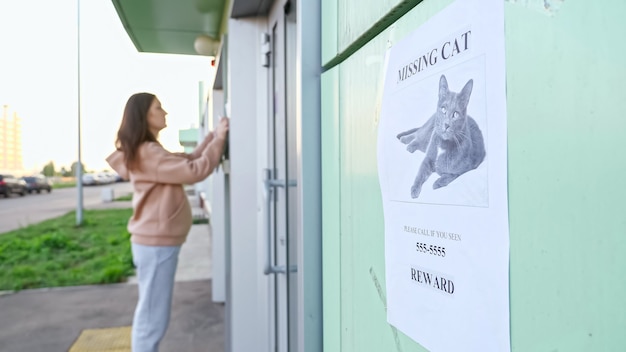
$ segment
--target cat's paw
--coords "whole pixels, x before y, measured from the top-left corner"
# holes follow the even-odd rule
[[[414,199],[418,198],[418,197],[421,192],[421,186],[417,186],[413,185],[411,189],[411,197]]]
[[[433,189],[436,189],[447,186],[449,184],[459,176],[459,175],[450,174],[446,174],[437,179],[433,184]]]
[[[399,139],[401,143],[406,144],[408,144],[412,142],[414,138],[414,136],[413,135],[409,135],[403,136],[398,135],[398,139]]]

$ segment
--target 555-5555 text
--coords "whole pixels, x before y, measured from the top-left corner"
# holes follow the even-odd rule
[[[416,250],[419,252],[425,253],[438,256],[445,257],[446,255],[445,247],[438,246],[430,244],[430,245],[425,243],[417,242],[416,245]]]

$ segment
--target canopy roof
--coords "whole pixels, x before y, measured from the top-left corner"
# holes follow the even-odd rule
[[[234,18],[265,15],[271,5],[272,0],[129,0],[112,0],[123,25],[138,51],[143,52],[181,54],[197,55],[194,49],[194,42],[198,35],[205,34],[219,41],[221,35],[222,19],[230,17]],[[229,10],[231,14],[225,14],[225,10]],[[232,8],[228,8],[232,1]]]

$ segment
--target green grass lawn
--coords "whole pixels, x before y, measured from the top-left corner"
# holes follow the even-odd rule
[[[52,184],[52,189],[58,189],[67,188],[76,187],[76,182],[66,182],[62,183],[56,183]]]
[[[132,194],[128,194],[126,195],[125,195],[115,198],[114,201],[131,201],[132,199]]]
[[[76,216],[74,211],[58,218],[49,220],[0,235],[0,290],[16,290],[46,287],[69,286],[123,282],[128,277],[134,274],[129,240],[130,236],[126,229],[127,222],[132,213],[132,209],[110,209],[106,210],[88,210],[84,212],[84,225],[79,227],[75,226]]]

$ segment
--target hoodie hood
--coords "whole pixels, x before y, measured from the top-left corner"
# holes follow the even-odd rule
[[[123,152],[117,150],[107,157],[106,160],[113,170],[117,172],[124,180],[129,180],[129,174],[124,161],[124,156]]]

